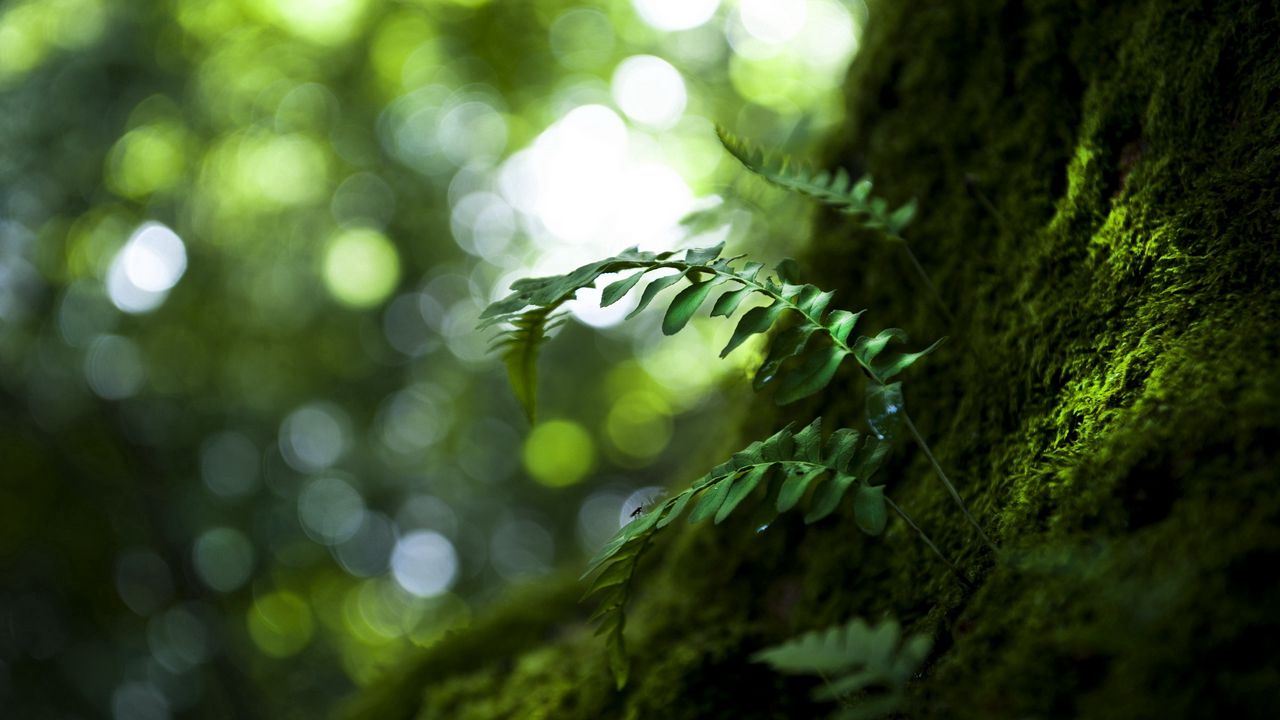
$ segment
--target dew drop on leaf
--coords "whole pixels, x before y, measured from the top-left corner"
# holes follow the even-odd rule
[[[886,385],[872,385],[867,390],[867,420],[870,428],[880,440],[894,440],[898,434],[902,420],[903,400],[900,383],[893,383]]]

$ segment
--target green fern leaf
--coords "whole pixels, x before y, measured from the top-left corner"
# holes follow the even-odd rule
[[[834,477],[820,484],[815,493],[811,508],[804,518],[805,524],[811,524],[823,519],[836,510],[840,501],[857,480],[854,476],[843,473],[836,473]]]
[[[860,485],[855,491],[853,498],[853,504],[855,521],[861,530],[868,535],[878,535],[883,532],[887,524],[887,511],[883,491],[883,486]]]
[[[900,626],[892,619],[875,626],[868,626],[862,619],[855,619],[843,625],[811,632],[755,653],[751,659],[770,665],[775,671],[790,674],[820,675],[828,682],[813,693],[814,699],[848,701],[856,693],[875,690],[879,693],[859,699],[840,714],[841,718],[877,718],[899,711],[904,700],[906,685],[928,656],[932,643],[926,635],[915,634],[903,639]]]
[[[627,319],[631,319],[644,310],[661,291],[675,284],[685,277],[685,273],[682,272],[657,278],[648,285],[642,293],[638,305],[627,315]]]
[[[790,327],[773,337],[766,358],[754,374],[752,382],[754,390],[759,391],[775,380],[783,364],[791,358],[801,354],[806,347],[817,326],[807,323],[801,323]]]
[[[725,357],[744,342],[752,335],[767,331],[789,306],[780,299],[770,305],[753,308],[743,315],[728,343],[721,351],[720,357]]]
[[[793,454],[795,447],[794,434],[792,430],[794,423],[789,423],[760,444],[760,456],[763,461],[783,461],[795,459]]]
[[[872,372],[881,383],[886,383],[896,375],[912,365],[921,358],[929,354],[945,341],[945,338],[941,338],[923,350],[913,353],[903,353],[886,362],[875,363]]]
[[[680,516],[693,498],[694,494],[693,489],[679,494],[665,509],[665,513],[655,526],[657,529],[661,529]]]
[[[862,312],[854,313],[843,310],[834,310],[827,317],[825,324],[827,329],[837,343],[845,344]]]
[[[672,335],[684,328],[697,310],[706,299],[713,287],[718,283],[714,280],[707,280],[694,283],[680,292],[671,303],[663,320],[662,330],[665,335]]]
[[[616,689],[621,690],[626,686],[629,679],[630,661],[625,648],[625,638],[623,634],[623,623],[619,622],[610,632],[606,647],[611,671],[615,679]]]
[[[852,349],[859,362],[869,369],[873,368],[875,360],[887,346],[889,342],[894,340],[907,341],[906,331],[896,328],[888,328],[880,332],[873,338],[861,337],[854,344]]]
[[[624,278],[609,284],[602,290],[601,297],[601,307],[607,307],[617,302],[631,290],[648,271],[646,268]]]
[[[830,382],[848,352],[840,347],[826,347],[809,355],[805,362],[794,372],[784,377],[776,398],[778,404],[785,405],[807,397],[821,390]]]
[[[718,258],[723,251],[724,243],[704,248],[692,248],[687,250],[685,254],[685,262],[692,265],[704,265],[709,263]]]
[[[799,284],[800,272],[799,264],[793,259],[789,258],[784,258],[775,266],[774,271],[779,280],[788,284]]]
[[[753,467],[731,483],[723,483],[728,489],[725,494],[723,502],[716,511],[714,517],[714,522],[718,524],[728,517],[733,511],[762,481],[773,465],[761,464]]]
[[[917,212],[917,201],[913,199],[896,210],[887,218],[886,224],[890,232],[896,235],[900,233],[914,218]]]
[[[796,506],[806,493],[811,484],[829,471],[827,467],[815,467],[810,469],[796,470],[785,480],[780,488],[775,508],[780,512],[785,512]]]
[[[748,282],[755,282],[760,272],[764,267],[764,263],[754,262],[747,262],[737,274],[737,276]]]
[[[862,619],[855,619],[847,624],[810,632],[781,644],[759,651],[752,656],[753,661],[767,663],[776,671],[791,674],[833,673],[860,665],[865,665],[869,654],[865,645],[871,634],[870,629]]]
[[[536,415],[537,355],[541,347],[546,341],[555,306],[549,306],[536,309],[519,317],[513,328],[500,342],[510,349],[502,355],[509,380],[517,399],[531,423],[535,421]]]
[[[794,445],[797,457],[801,459],[815,464],[821,462],[821,443],[822,437],[821,433],[822,421],[819,416],[794,436]]]
[[[736,310],[741,305],[742,301],[755,290],[748,285],[726,292],[719,297],[714,304],[710,314],[713,317],[719,316],[730,317]]]
[[[733,483],[729,481],[716,483],[712,488],[703,494],[689,516],[689,523],[696,523],[712,517],[716,514],[727,497]]]
[[[824,455],[824,464],[836,470],[844,470],[856,452],[861,436],[856,430],[842,428],[837,430],[828,438]]]

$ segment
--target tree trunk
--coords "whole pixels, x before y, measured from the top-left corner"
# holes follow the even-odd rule
[[[1280,489],[1277,485],[1280,402],[1280,20],[1273,2],[1127,2],[956,0],[878,3],[848,82],[849,121],[832,162],[870,170],[891,201],[919,198],[922,210],[907,239],[954,321],[915,275],[906,251],[834,215],[825,218],[808,258],[817,285],[839,289],[837,306],[867,309],[870,324],[906,327],[920,346],[942,334],[951,340],[906,373],[906,401],[918,427],[1001,552],[988,551],[936,481],[920,449],[904,443],[878,479],[971,581],[959,581],[902,522],[877,539],[859,535],[848,511],[810,527],[784,515],[762,533],[745,520],[679,530],[649,552],[627,623],[633,681],[620,693],[612,688],[601,640],[591,636],[569,578],[536,599],[515,598],[470,634],[457,635],[347,708],[352,716],[447,718],[790,718],[826,716],[839,706],[809,700],[812,681],[780,676],[748,659],[761,646],[854,617],[892,617],[935,638],[933,654],[910,690],[909,718],[1023,718],[1270,717],[1280,682]],[[832,424],[859,425],[861,381],[851,373],[804,407],[778,412],[760,403],[744,434],[758,438],[783,422],[822,414]]]

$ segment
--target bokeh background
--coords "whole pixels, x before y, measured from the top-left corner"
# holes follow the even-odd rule
[[[654,315],[620,325],[628,303],[602,310],[584,293],[572,321],[544,353],[541,418],[532,428],[518,409],[476,316],[517,277],[561,272],[637,244],[654,251],[727,240],[733,249],[774,258],[794,252],[805,236],[807,207],[744,175],[715,140],[716,121],[763,145],[804,156],[841,117],[840,84],[866,18],[862,0],[14,0],[0,4],[0,716],[19,718],[315,717],[410,654],[465,625],[505,588],[559,570],[573,573],[634,509],[665,485],[689,479],[683,459],[721,443],[750,352],[715,362],[729,326],[698,321],[675,338],[661,338]]]

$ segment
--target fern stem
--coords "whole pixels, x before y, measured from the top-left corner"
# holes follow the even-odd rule
[[[994,204],[978,184],[976,178],[966,175],[965,182],[966,187],[984,209],[993,216],[1002,233],[1012,235],[1010,226],[1004,215],[998,210]]]
[[[955,317],[941,297],[939,292],[906,240],[901,236],[896,234],[891,236],[900,243],[912,265],[917,276],[927,289],[932,299],[946,319],[949,325],[955,326]]]
[[[989,538],[969,510],[954,486],[950,481],[926,442],[907,413],[904,407],[901,413],[903,420],[917,443],[928,459],[938,477],[956,504],[987,546],[994,552],[998,552],[998,548]]]
[[[958,578],[967,585],[969,581],[960,571],[939,549],[929,537],[912,519],[912,518],[886,495],[884,498],[886,503],[911,527],[939,559],[943,561]]]

